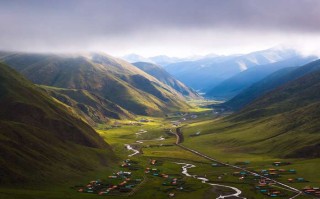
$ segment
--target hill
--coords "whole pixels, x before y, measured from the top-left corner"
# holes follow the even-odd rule
[[[254,161],[269,159],[290,158],[290,160],[298,158],[319,158],[320,128],[320,91],[320,70],[318,70],[286,83],[252,102],[241,111],[226,117],[212,120],[203,121],[182,127],[186,137],[190,135],[185,144],[199,150],[213,155],[213,157],[228,157],[230,161],[233,157],[237,161],[250,159]],[[200,131],[202,133],[198,136],[190,136]]]
[[[268,148],[272,151],[282,149],[283,156],[290,157],[320,157],[319,149],[320,135],[319,136],[320,126],[319,120],[320,116],[320,93],[318,92],[320,88],[320,71],[315,71],[295,80],[283,85],[253,102],[240,112],[230,117],[229,120],[237,122],[243,122],[256,123],[257,126],[269,126],[262,131],[268,131],[265,136],[269,136],[265,140],[260,140],[259,144],[265,146],[264,144],[269,143],[270,145]],[[271,142],[274,149],[271,149]],[[259,143],[254,143],[256,147]]]
[[[251,102],[270,91],[288,82],[296,79],[310,73],[315,71],[320,70],[320,61],[317,60],[312,62],[301,67],[285,68],[275,72],[258,82],[252,85],[246,89],[224,104],[228,107],[230,107],[234,110],[238,110],[242,108]]]
[[[161,67],[161,66],[154,64],[146,62],[137,62],[132,64],[134,65],[145,72],[159,80],[161,82],[171,87],[181,94],[186,97],[194,98],[198,98],[200,97],[195,91],[184,85],[184,84],[177,80]]]
[[[70,107],[72,107],[76,113],[83,117],[91,126],[95,126],[98,123],[108,123],[110,120],[110,118],[117,119],[125,119],[132,118],[135,116],[129,112],[116,104],[110,101],[86,90],[72,89],[67,89],[45,86],[39,86],[50,95],[56,99]]]
[[[135,114],[148,115],[160,115],[167,111],[175,110],[179,110],[189,107],[184,101],[184,97],[170,87],[164,84],[136,67],[125,61],[101,53],[79,54],[60,55],[54,54],[41,54],[13,53],[13,54],[2,57],[3,61],[27,77],[28,79],[37,84],[70,89],[85,90],[91,93],[107,100]],[[108,115],[103,116],[108,117]]]
[[[305,57],[296,55],[295,57],[281,61],[269,64],[256,66],[248,69],[237,74],[228,79],[225,80],[221,83],[209,91],[205,94],[209,97],[217,99],[221,99],[225,100],[230,99],[239,93],[253,84],[261,80],[276,71],[283,68],[288,67],[292,67],[301,66],[312,61],[317,58],[314,56]]]
[[[1,108],[0,117],[0,177],[0,184],[7,184],[12,183],[16,184],[30,182],[35,183],[39,183],[62,180],[66,177],[79,176],[84,173],[106,166],[110,165],[114,156],[109,146],[91,127],[75,116],[63,105],[55,101],[49,96],[6,65],[0,63],[0,104]]]

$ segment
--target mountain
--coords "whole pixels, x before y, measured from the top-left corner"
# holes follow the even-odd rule
[[[305,57],[297,55],[297,56],[277,62],[269,64],[256,66],[248,69],[235,75],[230,78],[225,80],[218,85],[214,87],[214,88],[207,92],[207,96],[212,98],[225,100],[233,97],[239,93],[253,84],[261,80],[272,73],[278,70],[286,67],[290,67],[301,66],[312,61],[317,58],[314,56]]]
[[[70,89],[52,87],[44,86],[39,86],[50,95],[61,102],[72,108],[74,112],[81,116],[92,126],[94,126],[99,123],[108,123],[110,120],[110,118],[117,119],[125,119],[134,118],[134,115],[129,112],[116,104],[108,100],[86,90]]]
[[[251,149],[259,146],[265,146],[269,143],[268,149],[272,151],[282,151],[282,156],[289,157],[320,157],[319,149],[320,137],[320,119],[320,69],[306,74],[299,78],[289,82],[268,93],[254,101],[241,111],[230,117],[229,120],[236,122],[255,123],[255,129],[260,129],[260,133],[264,133],[265,139],[260,140],[251,146]],[[319,59],[317,62],[311,63],[319,66]],[[304,70],[300,68],[298,69],[301,73]]]
[[[171,87],[184,96],[192,98],[200,98],[200,97],[196,92],[189,88],[179,81],[177,80],[173,77],[166,71],[160,66],[158,65],[146,62],[137,62],[132,64],[134,65],[145,72],[154,77],[163,83]]]
[[[137,54],[129,54],[127,55],[126,55],[122,57],[120,57],[124,60],[125,60],[130,63],[139,62],[148,62],[153,63],[153,60],[142,56]]]
[[[174,111],[183,109],[189,107],[184,101],[184,97],[170,87],[127,62],[101,53],[79,54],[43,54],[21,53],[13,53],[9,55],[3,56],[1,60],[23,74],[30,80],[36,84],[45,85],[54,87],[89,91],[88,92],[92,95],[98,96],[110,102],[105,104],[115,104],[124,109],[135,114],[146,115],[158,115],[163,114],[168,111]],[[108,118],[108,113],[103,116]],[[81,100],[76,99],[79,103]],[[107,109],[112,110],[109,106]],[[95,106],[102,106],[101,104]]]
[[[0,64],[0,130],[0,184],[8,184],[12,183],[16,185],[20,183],[31,182],[35,183],[42,182],[49,182],[52,180],[64,180],[68,177],[79,176],[86,172],[99,168],[110,165],[115,156],[113,154],[110,147],[90,126],[74,115],[63,105],[57,102],[39,88],[35,86],[15,71],[4,64]]]
[[[286,83],[301,77],[305,75],[315,71],[320,70],[320,61],[316,60],[301,67],[297,67],[285,68],[275,72],[267,77],[249,87],[224,104],[228,107],[230,107],[234,110],[238,110],[242,108],[256,99],[270,91]]]
[[[169,73],[188,86],[194,89],[203,91],[207,92],[225,80],[239,73],[249,69],[257,66],[269,64],[281,61],[295,57],[300,55],[296,51],[289,49],[272,48],[267,50],[259,51],[243,55],[219,56],[208,57],[195,61],[181,62],[167,65],[165,68]]]

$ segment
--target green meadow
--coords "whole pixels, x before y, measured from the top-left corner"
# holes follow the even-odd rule
[[[291,183],[289,185],[300,189],[306,186],[318,186],[320,182],[320,174],[317,170],[320,159],[286,159],[280,158],[281,148],[278,152],[266,153],[272,147],[260,146],[261,150],[248,149],[251,143],[264,138],[266,134],[257,135],[256,132],[260,131],[261,126],[238,126],[233,123],[229,123],[213,114],[211,110],[199,109],[188,116],[181,114],[168,114],[166,118],[148,117],[139,117],[134,121],[147,120],[149,122],[139,122],[138,126],[128,120],[118,121],[117,126],[107,125],[99,125],[96,130],[110,145],[118,158],[113,165],[106,168],[99,168],[95,171],[85,172],[82,176],[75,178],[69,178],[62,182],[49,184],[45,184],[35,190],[33,185],[25,186],[20,188],[10,187],[0,189],[0,198],[20,198],[24,199],[43,198],[89,198],[119,198],[128,197],[136,199],[145,198],[168,198],[170,193],[174,193],[176,198],[216,198],[221,195],[234,194],[232,189],[205,184],[195,178],[187,177],[181,173],[181,165],[175,163],[188,163],[197,166],[188,170],[188,174],[208,178],[210,183],[236,187],[242,191],[242,196],[249,198],[270,198],[255,189],[256,182],[249,178],[242,180],[232,174],[238,170],[226,166],[218,167],[212,167],[212,162],[174,145],[176,138],[174,134],[170,134],[170,128],[174,133],[176,127],[172,125],[172,121],[176,121],[188,117],[180,123],[184,136],[183,145],[203,153],[220,161],[233,164],[245,161],[250,162],[246,167],[257,172],[263,169],[275,168],[271,165],[275,161],[284,161],[293,163],[279,168],[284,169],[294,169],[298,172],[294,174],[283,175],[276,179],[288,184],[287,179],[292,178],[302,177],[309,182]],[[79,193],[74,185],[84,185],[90,181],[98,179],[110,181],[109,176],[116,172],[129,170],[120,166],[126,158],[136,162],[137,170],[132,171],[132,178],[143,179],[142,183],[136,186],[131,193],[116,193],[103,196],[90,193]],[[157,169],[160,174],[166,174],[172,178],[177,178],[181,184],[182,190],[175,186],[165,186],[166,179],[145,172],[146,168]],[[125,144],[129,144],[141,153],[131,157],[127,157],[134,152],[126,149]],[[284,198],[290,197],[295,193],[273,186],[284,194]],[[154,165],[149,164],[151,160],[157,160],[158,164]],[[304,195],[296,198],[311,198]],[[198,115],[192,119],[190,115]]]

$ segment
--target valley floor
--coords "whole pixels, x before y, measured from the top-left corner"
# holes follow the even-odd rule
[[[116,166],[87,175],[80,179],[71,179],[59,185],[48,186],[38,189],[9,187],[0,189],[0,198],[31,198],[118,198],[129,197],[135,199],[147,198],[158,199],[174,197],[183,199],[230,198],[269,198],[268,193],[275,193],[274,197],[289,198],[313,198],[303,193],[299,194],[293,189],[302,190],[305,186],[316,187],[320,186],[320,174],[319,170],[320,159],[280,159],[272,156],[252,153],[248,151],[242,151],[228,150],[228,144],[223,148],[223,143],[230,143],[225,140],[215,140],[222,143],[214,145],[210,140],[213,135],[204,130],[213,125],[219,125],[219,117],[211,111],[204,111],[187,114],[171,114],[164,118],[138,118],[142,121],[137,125],[128,121],[123,121],[113,127],[101,125],[97,130],[102,137],[108,142],[119,157],[119,161]],[[124,180],[126,186],[133,185],[128,192],[119,192],[114,189],[106,190],[100,193],[103,197],[96,193],[79,193],[80,187],[98,179],[106,183],[112,183],[119,186]],[[259,187],[259,178],[249,172],[254,172],[264,176],[263,170],[270,174],[273,168],[276,171],[282,170],[286,172],[273,179],[284,184],[288,186],[277,183]],[[180,141],[180,146],[176,145],[176,127],[181,127],[183,137]],[[125,178],[117,173],[121,171],[131,172],[131,176]],[[292,164],[281,166],[273,166],[273,162],[289,162]],[[91,192],[85,186],[83,192]],[[295,182],[287,182],[291,178]],[[197,150],[200,155],[191,150]],[[140,182],[132,184],[136,180]],[[291,173],[287,171],[295,170]]]

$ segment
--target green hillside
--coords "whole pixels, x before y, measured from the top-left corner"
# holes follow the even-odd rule
[[[110,121],[110,118],[117,119],[123,119],[134,118],[133,114],[130,113],[116,104],[109,101],[95,94],[85,90],[71,89],[67,89],[45,86],[41,86],[47,93],[56,99],[65,104],[73,109],[75,113],[82,116],[90,125],[94,126],[98,123],[106,123]]]
[[[135,114],[150,115],[159,115],[163,114],[167,111],[184,109],[188,107],[183,98],[178,92],[129,63],[119,59],[103,54],[94,53],[81,55],[77,54],[62,55],[50,54],[36,54],[18,53],[14,54],[2,53],[1,59],[6,63],[18,71],[25,75],[28,79],[37,84],[51,86],[61,88],[84,90],[88,91],[93,94],[97,95]],[[106,113],[105,117],[109,117]]]
[[[65,178],[76,177],[88,172],[110,165],[115,157],[108,144],[88,125],[81,120],[73,116],[64,106],[56,102],[49,96],[6,65],[0,63],[0,105],[1,109],[0,116],[0,154],[0,184],[21,183],[48,183],[52,181],[64,181]]]
[[[201,129],[201,136],[192,139],[192,144],[202,146],[204,150],[210,150],[210,145],[229,153],[240,154],[244,156],[257,155],[268,155],[269,157],[296,158],[309,158],[320,157],[319,149],[320,137],[320,125],[319,121],[320,115],[320,71],[317,71],[290,82],[258,99],[241,111],[223,119],[205,122],[188,130],[195,132]]]
[[[193,90],[185,85],[181,82],[177,80],[160,66],[158,65],[146,62],[137,62],[132,64],[134,65],[145,72],[154,77],[163,83],[173,88],[184,96],[192,98],[200,98],[199,94],[197,93]]]

